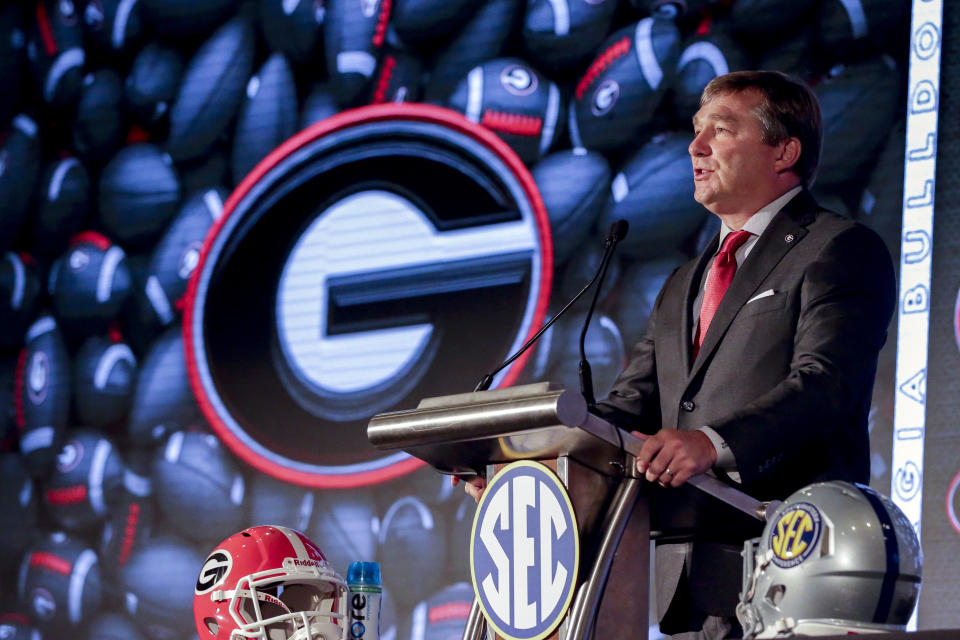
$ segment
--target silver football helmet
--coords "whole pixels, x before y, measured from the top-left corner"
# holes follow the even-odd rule
[[[913,527],[902,511],[886,497],[863,485],[833,481],[813,484],[798,491],[785,500],[768,522],[761,538],[746,541],[744,551],[743,591],[736,611],[746,638],[772,638],[799,635],[835,635],[850,631],[858,633],[903,631],[914,609],[920,592],[922,557],[919,541]]]

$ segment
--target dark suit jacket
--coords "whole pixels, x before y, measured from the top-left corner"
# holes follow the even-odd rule
[[[868,228],[821,209],[806,190],[794,197],[773,219],[739,268],[715,315],[696,359],[692,361],[692,305],[716,246],[716,238],[704,254],[679,268],[668,278],[655,305],[645,337],[635,346],[629,363],[597,411],[620,426],[653,434],[662,427],[686,430],[709,424],[731,446],[742,481],[741,489],[759,499],[783,499],[795,490],[821,479],[869,482],[868,414],[877,360],[897,300],[892,259],[881,239]],[[673,505],[693,506],[698,516],[693,539],[735,543],[760,532],[743,529],[744,518],[724,516],[722,504],[689,486],[676,490],[653,490],[654,520]],[[737,593],[711,592],[701,606],[732,613]],[[681,568],[661,566],[658,552],[658,576],[676,585]],[[687,566],[691,586],[700,581],[695,574],[696,567]],[[772,295],[753,298],[772,289]],[[708,559],[704,571],[713,572]]]

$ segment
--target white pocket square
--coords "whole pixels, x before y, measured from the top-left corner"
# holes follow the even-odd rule
[[[775,293],[774,289],[769,289],[749,299],[746,304],[749,304],[759,299],[774,295]]]

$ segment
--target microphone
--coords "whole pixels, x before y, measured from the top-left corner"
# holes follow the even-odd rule
[[[612,224],[606,236],[604,252],[600,267],[593,277],[576,295],[521,347],[512,355],[493,370],[486,374],[475,387],[474,392],[488,390],[493,381],[495,375],[513,362],[530,348],[542,335],[548,329],[604,274],[614,247],[625,236],[628,229],[628,223],[624,220],[618,220]],[[591,309],[591,313],[598,297],[596,294]],[[583,354],[583,337],[581,337],[581,354]],[[587,320],[589,323],[589,314]]]
[[[604,251],[598,273],[594,278],[598,282],[580,334],[579,346],[580,358],[578,370],[581,394],[587,402],[588,407],[594,407],[596,403],[591,368],[585,353],[585,341],[588,328],[598,301],[611,259],[617,245],[626,235],[629,226],[626,220],[620,219],[612,224],[607,235]]]
[[[621,219],[614,222],[609,229],[606,242],[616,244],[623,240],[629,229],[629,225],[627,221],[623,219]]]

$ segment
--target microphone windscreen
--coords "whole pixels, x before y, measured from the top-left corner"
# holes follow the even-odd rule
[[[608,238],[614,242],[619,242],[626,236],[629,228],[629,225],[627,221],[623,219],[619,219],[612,223],[608,233]]]

